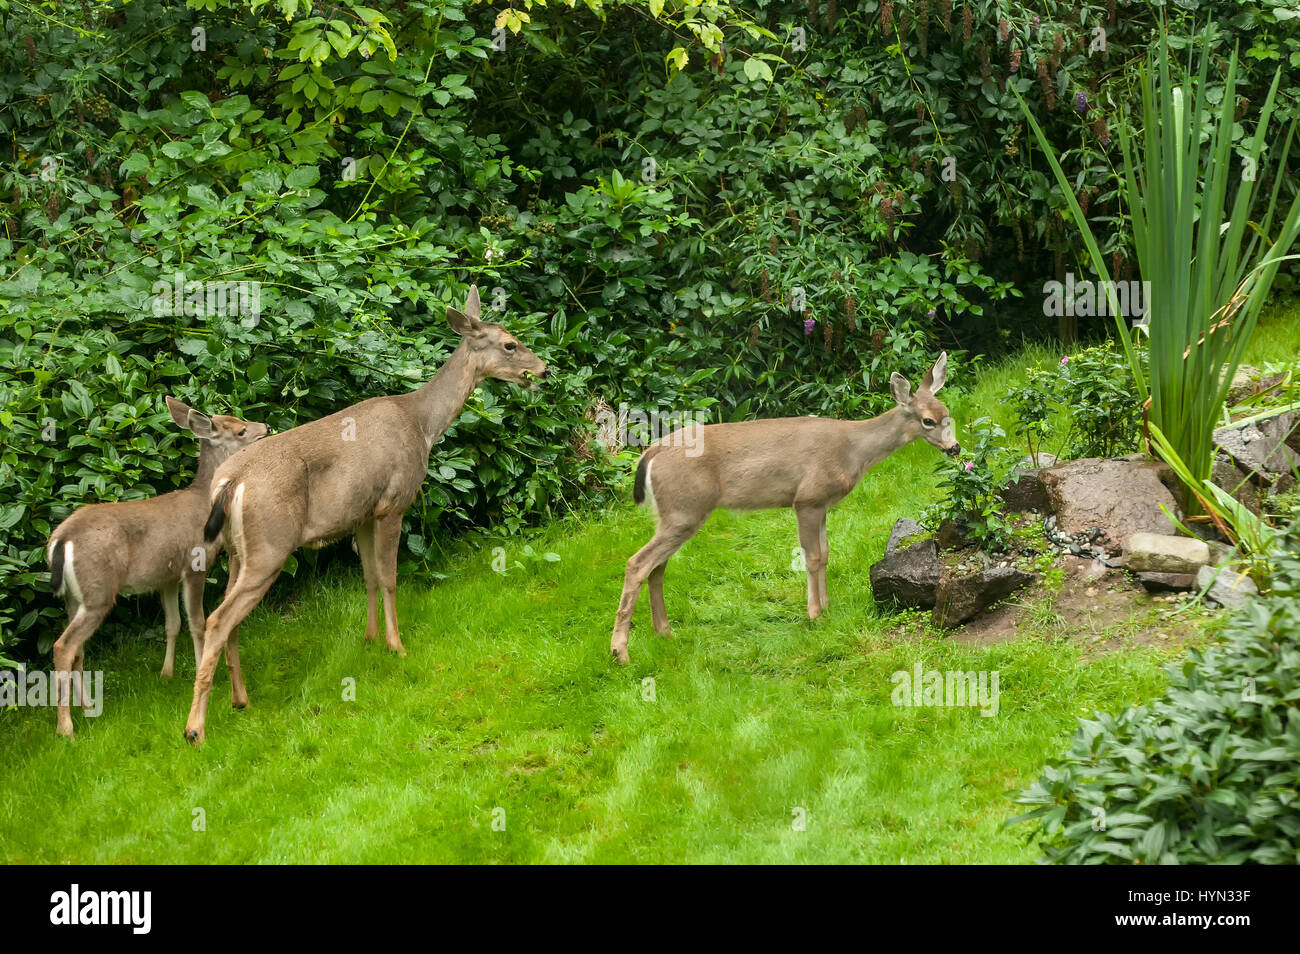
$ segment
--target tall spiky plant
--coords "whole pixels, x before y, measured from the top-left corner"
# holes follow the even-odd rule
[[[1163,434],[1162,456],[1175,455],[1194,478],[1207,480],[1213,464],[1212,434],[1234,375],[1279,266],[1300,231],[1300,194],[1280,222],[1274,222],[1282,176],[1295,128],[1293,121],[1273,161],[1278,168],[1263,216],[1257,223],[1249,218],[1260,202],[1267,132],[1280,79],[1276,72],[1253,135],[1236,147],[1241,162],[1232,162],[1237,52],[1230,57],[1218,110],[1208,102],[1211,23],[1200,43],[1189,44],[1189,66],[1180,83],[1171,77],[1167,36],[1162,24],[1159,41],[1139,71],[1142,125],[1135,140],[1120,123],[1120,140],[1124,169],[1122,194],[1131,216],[1140,277],[1147,284],[1149,377],[1144,377],[1125,316],[1120,314],[1112,279],[1064,171],[1029,107],[1020,99],[1022,110],[1049,162],[1082,235],[1093,266],[1106,289],[1108,304],[1143,399],[1149,399],[1149,422]],[[1237,179],[1230,212],[1224,204],[1233,178]]]

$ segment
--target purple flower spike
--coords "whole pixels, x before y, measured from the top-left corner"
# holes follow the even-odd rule
[[[1086,92],[1081,91],[1076,94],[1075,101],[1075,110],[1081,114],[1086,113],[1088,108],[1088,100]]]
[[[813,318],[809,318],[804,321],[804,332],[805,336],[811,336],[816,325],[816,320]]]

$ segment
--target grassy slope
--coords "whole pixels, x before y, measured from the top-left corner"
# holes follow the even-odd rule
[[[437,585],[404,584],[399,595],[408,659],[363,644],[364,596],[358,575],[309,582],[286,615],[260,608],[243,627],[242,651],[253,706],[240,713],[228,708],[224,674],[214,690],[207,747],[196,753],[181,741],[193,664],[181,664],[175,685],[157,679],[158,643],[90,647],[89,667],[105,669],[106,708],[101,719],[78,719],[75,745],[56,740],[49,710],[16,710],[0,715],[0,860],[7,862],[415,862],[419,861],[774,862],[1005,862],[1033,860],[1036,852],[997,825],[1016,810],[1011,799],[1070,735],[1075,715],[1148,697],[1162,688],[1159,651],[1140,647],[1081,663],[1081,648],[1043,637],[980,650],[933,634],[904,639],[872,604],[867,572],[894,521],[933,500],[934,449],[913,445],[880,466],[830,518],[832,609],[814,625],[802,618],[804,582],[790,567],[796,536],[791,513],[720,514],[670,563],[665,592],[677,639],[663,641],[650,630],[646,600],[639,605],[627,670],[612,667],[605,652],[626,557],[650,535],[652,518],[630,507],[552,527],[533,547],[558,551],[562,560],[493,573],[488,551],[464,551]],[[891,674],[920,661],[926,669],[999,670],[1002,711],[991,719],[969,710],[896,708],[890,704]],[[986,370],[975,392],[952,402],[958,420],[999,411],[998,394],[1022,373],[1024,359]],[[1294,312],[1271,320],[1252,359],[1275,360],[1299,346]],[[342,699],[346,679],[356,680],[356,702]],[[493,810],[504,809],[505,831],[493,830]],[[806,813],[806,831],[792,827],[795,808]],[[196,808],[204,811],[207,831],[193,831]]]

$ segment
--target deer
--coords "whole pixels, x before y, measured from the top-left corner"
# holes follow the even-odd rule
[[[942,353],[914,393],[906,377],[894,371],[889,381],[895,406],[869,420],[841,420],[811,417],[780,418],[716,424],[694,424],[668,434],[642,453],[634,477],[633,498],[637,505],[649,504],[657,513],[657,527],[652,539],[628,560],[609,651],[619,664],[629,663],[627,646],[631,623],[642,585],[648,582],[653,627],[660,636],[672,638],[663,597],[663,583],[667,560],[695,535],[716,508],[754,510],[793,507],[797,516],[799,540],[807,575],[807,615],[815,621],[829,606],[826,577],[829,554],[826,527],[827,510],[847,496],[871,468],[910,442],[921,438],[953,458],[961,452],[947,407],[934,397],[946,381],[947,353]]]
[[[222,535],[232,565],[224,599],[208,618],[203,657],[196,677],[192,707],[183,733],[194,746],[203,745],[208,698],[219,654],[224,650],[232,681],[232,704],[239,709],[248,705],[238,658],[238,626],[267,593],[288,556],[301,546],[318,547],[353,534],[362,566],[367,596],[366,643],[378,639],[378,593],[382,590],[387,650],[404,657],[396,610],[397,557],[403,517],[426,479],[431,450],[459,415],[467,399],[483,381],[491,377],[532,389],[551,374],[546,364],[501,325],[482,321],[478,288],[470,286],[464,310],[448,306],[445,319],[461,339],[450,356],[426,385],[405,394],[375,397],[268,438],[218,469],[211,490],[211,510],[205,531],[206,541]]]
[[[206,416],[169,395],[165,402],[174,422],[200,439],[201,445],[195,477],[187,487],[145,500],[97,503],[78,508],[57,526],[46,545],[53,592],[64,599],[70,621],[53,647],[58,711],[56,732],[71,739],[74,735],[69,704],[68,683],[72,681],[80,693],[86,641],[98,630],[120,594],[158,592],[163,607],[166,648],[161,677],[173,678],[176,638],[180,628],[177,593],[182,593],[197,663],[201,659],[204,628],[203,594],[207,572],[219,549],[203,541],[203,530],[209,510],[209,485],[220,464],[269,433],[267,425],[225,415]]]

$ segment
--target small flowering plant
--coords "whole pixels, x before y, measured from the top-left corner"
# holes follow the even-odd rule
[[[954,460],[945,459],[936,467],[940,475],[939,486],[947,489],[946,499],[928,509],[923,521],[929,528],[935,528],[946,519],[956,525],[965,537],[990,551],[1005,550],[1011,539],[1011,528],[1006,520],[1004,506],[1000,493],[1011,464],[1011,455],[1004,446],[1005,432],[989,418],[983,417],[974,421],[962,439],[963,453],[961,458]]]

